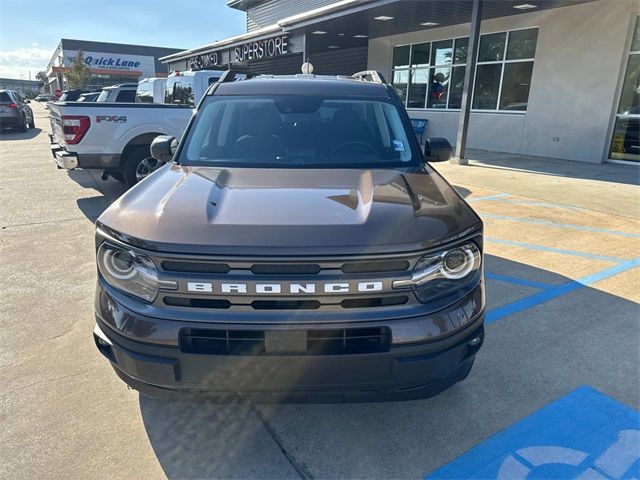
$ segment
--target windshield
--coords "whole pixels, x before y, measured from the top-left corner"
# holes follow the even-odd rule
[[[382,99],[276,95],[272,96],[213,96],[203,104],[187,137],[179,161],[184,164],[267,167],[359,168],[368,167],[400,167],[416,164],[420,157],[408,137],[409,133],[395,105]]]
[[[177,104],[182,105],[195,106],[195,102],[193,88],[193,76],[176,76],[167,79],[165,94],[165,104]]]

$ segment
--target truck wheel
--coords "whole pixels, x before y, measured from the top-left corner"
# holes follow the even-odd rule
[[[126,158],[124,166],[124,179],[127,186],[131,187],[143,179],[160,166],[160,162],[150,157],[149,145],[135,147],[128,152]]]

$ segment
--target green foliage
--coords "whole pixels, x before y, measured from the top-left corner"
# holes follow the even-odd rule
[[[25,89],[23,92],[25,98],[29,99],[33,99],[37,96],[39,92],[29,89]]]
[[[50,89],[48,81],[47,73],[44,71],[37,72],[35,79],[43,83],[44,91],[49,94]]]
[[[84,60],[84,53],[82,50],[78,50],[76,56],[68,70],[65,72],[65,76],[68,88],[73,89],[82,89],[86,87],[90,78],[91,74],[89,67],[86,64]]]

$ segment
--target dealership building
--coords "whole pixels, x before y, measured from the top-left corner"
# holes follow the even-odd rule
[[[229,0],[227,6],[246,12],[246,33],[161,58],[171,71],[192,68],[247,68],[260,73],[281,74],[299,73],[304,60],[312,63],[315,74],[348,75],[363,70],[378,70],[394,85],[411,118],[428,120],[426,135],[446,138],[454,145],[462,130],[468,147],[492,151],[591,162],[619,161],[640,163],[640,0]]]
[[[142,78],[158,76],[166,76],[168,72],[167,66],[159,61],[161,57],[181,51],[181,49],[111,43],[68,39],[61,39],[47,67],[47,75],[51,93],[58,89],[62,90],[66,88],[64,73],[70,66],[79,49],[83,51],[85,63],[89,66],[91,74],[87,89],[98,90],[105,86],[129,82],[137,82]]]

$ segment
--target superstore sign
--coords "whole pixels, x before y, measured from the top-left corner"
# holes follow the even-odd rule
[[[285,34],[280,36],[274,37],[268,39],[255,41],[234,48],[234,61],[238,62],[275,57],[288,53],[288,38]]]
[[[189,68],[204,68],[213,66],[224,65],[229,61],[233,63],[256,60],[275,57],[282,55],[287,54],[289,50],[288,36],[286,34],[270,38],[246,43],[235,47],[229,50],[212,52],[193,56],[187,59],[187,64]]]

